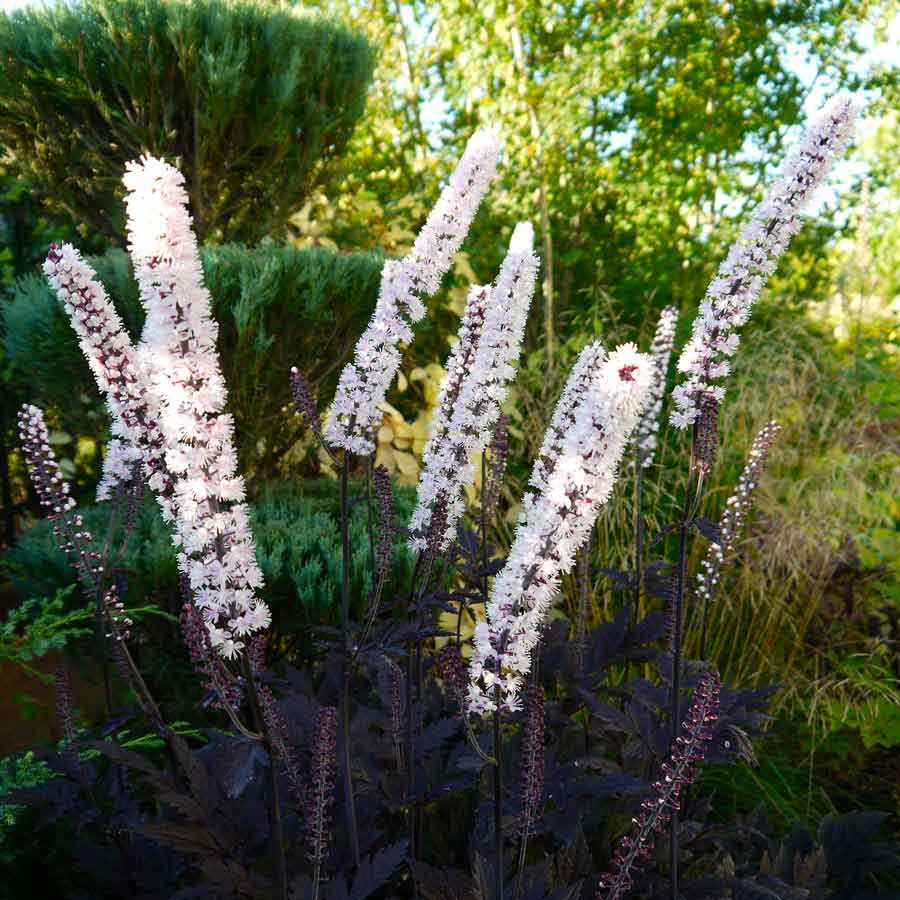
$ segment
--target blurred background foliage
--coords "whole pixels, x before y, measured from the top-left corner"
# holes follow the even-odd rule
[[[760,769],[728,784],[708,782],[722,804],[745,810],[762,794],[785,826],[844,805],[899,797],[900,603],[898,548],[900,433],[900,179],[899,4],[894,0],[598,0],[594,1],[316,0],[302,4],[240,0],[81,0],[42,11],[0,16],[0,272],[7,292],[0,313],[5,543],[8,605],[55,594],[71,582],[34,514],[12,428],[14,408],[25,399],[47,405],[57,449],[83,503],[90,504],[108,423],[64,318],[37,268],[51,240],[74,240],[94,261],[132,330],[140,328],[139,310],[124,253],[119,182],[124,161],[145,152],[163,153],[184,168],[201,233],[243,467],[249,478],[262,560],[282,642],[333,611],[334,497],[328,464],[288,406],[287,369],[297,363],[313,378],[324,413],[335,378],[374,304],[382,259],[406,252],[470,132],[484,121],[501,125],[505,148],[501,171],[451,273],[407,352],[379,430],[376,461],[389,467],[399,485],[414,485],[436,393],[469,282],[492,280],[516,220],[534,221],[542,259],[542,280],[508,412],[512,447],[498,542],[509,541],[527,471],[569,366],[588,339],[649,341],[659,309],[670,302],[680,309],[679,343],[715,268],[809,112],[839,86],[859,91],[868,103],[858,138],[779,267],[748,326],[721,418],[722,446],[702,514],[716,519],[737,478],[756,430],[772,417],[784,424],[750,524],[713,614],[711,658],[728,679],[744,684],[779,683],[771,750]],[[623,601],[598,570],[630,563],[632,470],[626,468],[597,533],[592,615],[599,621]],[[135,601],[172,609],[176,576],[163,532],[148,509],[127,561]],[[648,475],[646,511],[651,531],[670,522],[681,489],[682,437],[664,430],[657,462]],[[688,615],[688,649],[698,646],[698,621]],[[574,588],[568,584],[559,614],[571,612]],[[707,547],[699,537],[691,549],[695,566]]]

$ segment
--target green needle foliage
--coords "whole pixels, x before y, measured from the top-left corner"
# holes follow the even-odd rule
[[[69,213],[84,234],[101,233],[111,238],[123,234],[120,181],[124,163],[148,152],[171,160],[185,173],[198,238],[254,243],[267,234],[279,231],[313,186],[326,164],[341,154],[363,109],[375,59],[368,43],[354,32],[321,19],[247,0],[84,0],[0,15],[0,142],[51,208]]]
[[[341,253],[322,248],[303,249],[266,244],[254,249],[228,245],[201,249],[207,285],[213,298],[213,314],[220,324],[219,349],[229,390],[229,406],[235,420],[241,468],[253,478],[276,474],[282,454],[303,434],[300,421],[285,410],[290,404],[289,371],[292,364],[304,369],[323,397],[331,394],[341,367],[375,305],[383,257],[374,253]],[[106,426],[100,396],[60,302],[40,274],[32,274],[16,282],[9,302],[0,306],[0,332],[17,383],[32,401],[58,409],[61,426],[78,435],[100,436]],[[116,250],[91,260],[134,340],[139,336],[143,317],[127,254]]]
[[[341,554],[337,484],[328,478],[302,482],[270,484],[251,508],[253,529],[265,582],[261,595],[271,606],[277,631],[291,635],[312,623],[333,622],[340,605]],[[131,618],[156,602],[177,612],[178,576],[169,531],[160,516],[154,500],[147,499],[121,558],[113,560],[114,569],[128,572],[128,607]],[[2,560],[17,597],[52,596],[59,591],[73,589],[74,574],[47,520],[42,520],[23,533]],[[353,552],[350,575],[361,603],[353,612],[359,622],[365,617],[371,578],[364,482],[354,477],[351,484],[353,506],[350,523]],[[414,559],[400,534],[394,541],[394,565],[384,593],[386,597],[398,596],[408,589]],[[85,528],[96,534],[106,534],[110,512],[107,504],[83,508]],[[406,522],[413,508],[414,492],[410,489],[396,489],[397,519]],[[121,542],[121,533],[113,541],[114,547]],[[4,634],[0,629],[0,653]],[[76,591],[74,603],[81,602]]]

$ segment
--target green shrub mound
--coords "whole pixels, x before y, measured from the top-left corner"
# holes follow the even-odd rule
[[[269,233],[277,233],[303,200],[328,162],[341,154],[363,110],[374,63],[373,50],[361,36],[322,19],[245,0],[82,0],[0,15],[0,142],[51,208],[69,213],[85,234],[98,231],[113,239],[124,233],[120,199],[123,164],[146,153],[167,157],[184,172],[199,240],[234,240],[253,244]]]
[[[255,503],[251,503],[253,529],[259,562],[266,581],[261,594],[273,611],[275,628],[288,634],[310,623],[334,622],[340,605],[341,556],[337,483],[326,479],[313,479],[306,482],[270,484]],[[178,613],[178,575],[169,531],[161,519],[154,500],[147,498],[123,553],[114,563],[117,570],[127,571],[127,602],[130,607],[156,604],[172,613]],[[76,585],[74,573],[54,536],[52,523],[44,519],[25,532],[3,558],[3,566],[19,598],[53,596],[59,591]],[[355,587],[353,596],[365,602],[371,587],[367,513],[362,495],[353,506],[350,523],[352,555],[351,578]],[[400,534],[395,539],[393,568],[383,596],[390,598],[408,589],[414,559]],[[111,511],[110,503],[85,508],[82,513],[87,530],[99,535],[106,533]],[[416,495],[412,489],[396,488],[397,520],[406,521],[411,513]],[[72,606],[82,602],[77,586],[70,596]],[[363,621],[366,611],[362,606],[354,611],[358,621]],[[119,529],[113,541],[120,542],[123,534]]]
[[[304,369],[323,396],[330,396],[341,368],[375,306],[383,257],[373,253],[342,253],[323,248],[299,249],[268,244],[252,249],[229,245],[201,249],[206,281],[213,299],[213,317],[220,323],[219,352],[229,390],[229,409],[234,414],[241,469],[252,479],[275,474],[284,451],[301,435],[301,424],[290,408],[289,371],[292,364]],[[32,402],[56,408],[63,427],[79,435],[102,435],[105,421],[101,399],[62,306],[42,276],[35,274],[20,279],[14,286],[10,301],[0,306],[0,326],[14,376]],[[139,336],[143,317],[128,257],[123,251],[113,250],[90,261],[116,304],[132,337]]]

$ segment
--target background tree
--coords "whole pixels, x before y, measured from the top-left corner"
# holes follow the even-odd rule
[[[255,241],[281,228],[328,165],[341,152],[363,110],[374,54],[362,37],[338,25],[285,8],[267,7],[249,0],[180,2],[155,0],[84,0],[40,9],[25,9],[0,17],[0,142],[48,205],[69,214],[83,234],[121,235],[120,178],[125,162],[148,152],[172,159],[187,176],[195,224],[201,239]]]

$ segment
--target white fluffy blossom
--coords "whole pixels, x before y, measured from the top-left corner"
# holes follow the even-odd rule
[[[188,577],[196,603],[208,624],[212,643],[224,656],[233,656],[244,647],[242,638],[269,625],[269,608],[255,595],[263,580],[256,559],[243,480],[237,473],[232,417],[225,412],[226,390],[216,351],[217,327],[210,314],[210,296],[205,286],[182,174],[166,162],[150,157],[128,165],[125,177],[129,248],[147,317],[139,350],[140,366],[159,405],[159,425],[165,441],[165,464],[174,481],[175,526],[179,568]]]
[[[652,465],[657,445],[657,439],[669,365],[678,321],[678,310],[673,306],[667,306],[661,311],[650,350],[650,354],[655,363],[656,375],[652,383],[647,406],[635,429],[634,441],[639,465],[645,468]]]
[[[800,226],[800,214],[827,173],[833,160],[844,148],[852,132],[857,113],[856,102],[848,94],[840,94],[829,102],[816,116],[790,155],[780,175],[741,233],[709,286],[693,326],[693,332],[679,359],[678,370],[689,377],[673,390],[674,407],[671,416],[672,424],[683,429],[697,420],[704,395],[720,403],[725,389],[718,383],[729,374],[728,358],[734,355],[739,344],[738,329],[746,322],[766,280],[776,267],[777,261]]]
[[[771,448],[782,428],[776,421],[771,421],[761,429],[752,443],[749,455],[734,492],[728,499],[719,524],[719,542],[710,543],[697,577],[697,597],[705,601],[711,600],[721,579],[721,571],[734,551],[737,539],[746,521],[747,513],[751,505],[754,492],[765,468]]]
[[[418,501],[409,524],[411,549],[425,550],[434,511],[440,506],[445,517],[444,532],[434,537],[444,548],[455,538],[457,522],[465,511],[463,487],[474,479],[474,460],[488,445],[515,372],[537,275],[538,261],[533,251],[533,229],[529,223],[519,223],[515,228],[508,251],[494,285],[490,288],[476,287],[470,292],[457,343],[447,363],[448,373],[442,386],[438,406],[423,457],[423,467],[418,484]]]
[[[571,571],[576,555],[612,490],[621,456],[645,404],[654,374],[654,363],[648,355],[639,353],[632,343],[612,351],[579,393],[573,388],[560,415],[572,421],[559,444],[555,436],[549,441],[551,466],[543,466],[544,475],[537,475],[543,489],[522,514],[506,564],[494,581],[483,621],[476,627],[470,671],[469,709],[473,714],[495,710],[497,689],[502,706],[516,710],[523,678],[530,671],[532,650],[540,639],[540,629],[564,573]],[[588,362],[597,351],[596,347],[585,358],[581,374],[591,369]]]
[[[353,358],[342,371],[332,408],[332,415],[326,430],[326,439],[334,446],[359,454],[370,454],[374,449],[372,433],[387,391],[399,367],[401,358],[399,343],[412,339],[412,324],[421,319],[426,310],[422,298],[436,292],[466,234],[478,207],[495,175],[500,148],[499,133],[493,128],[482,128],[471,137],[461,159],[407,256],[400,260],[388,260],[383,267],[378,301],[372,319],[356,345]]]

